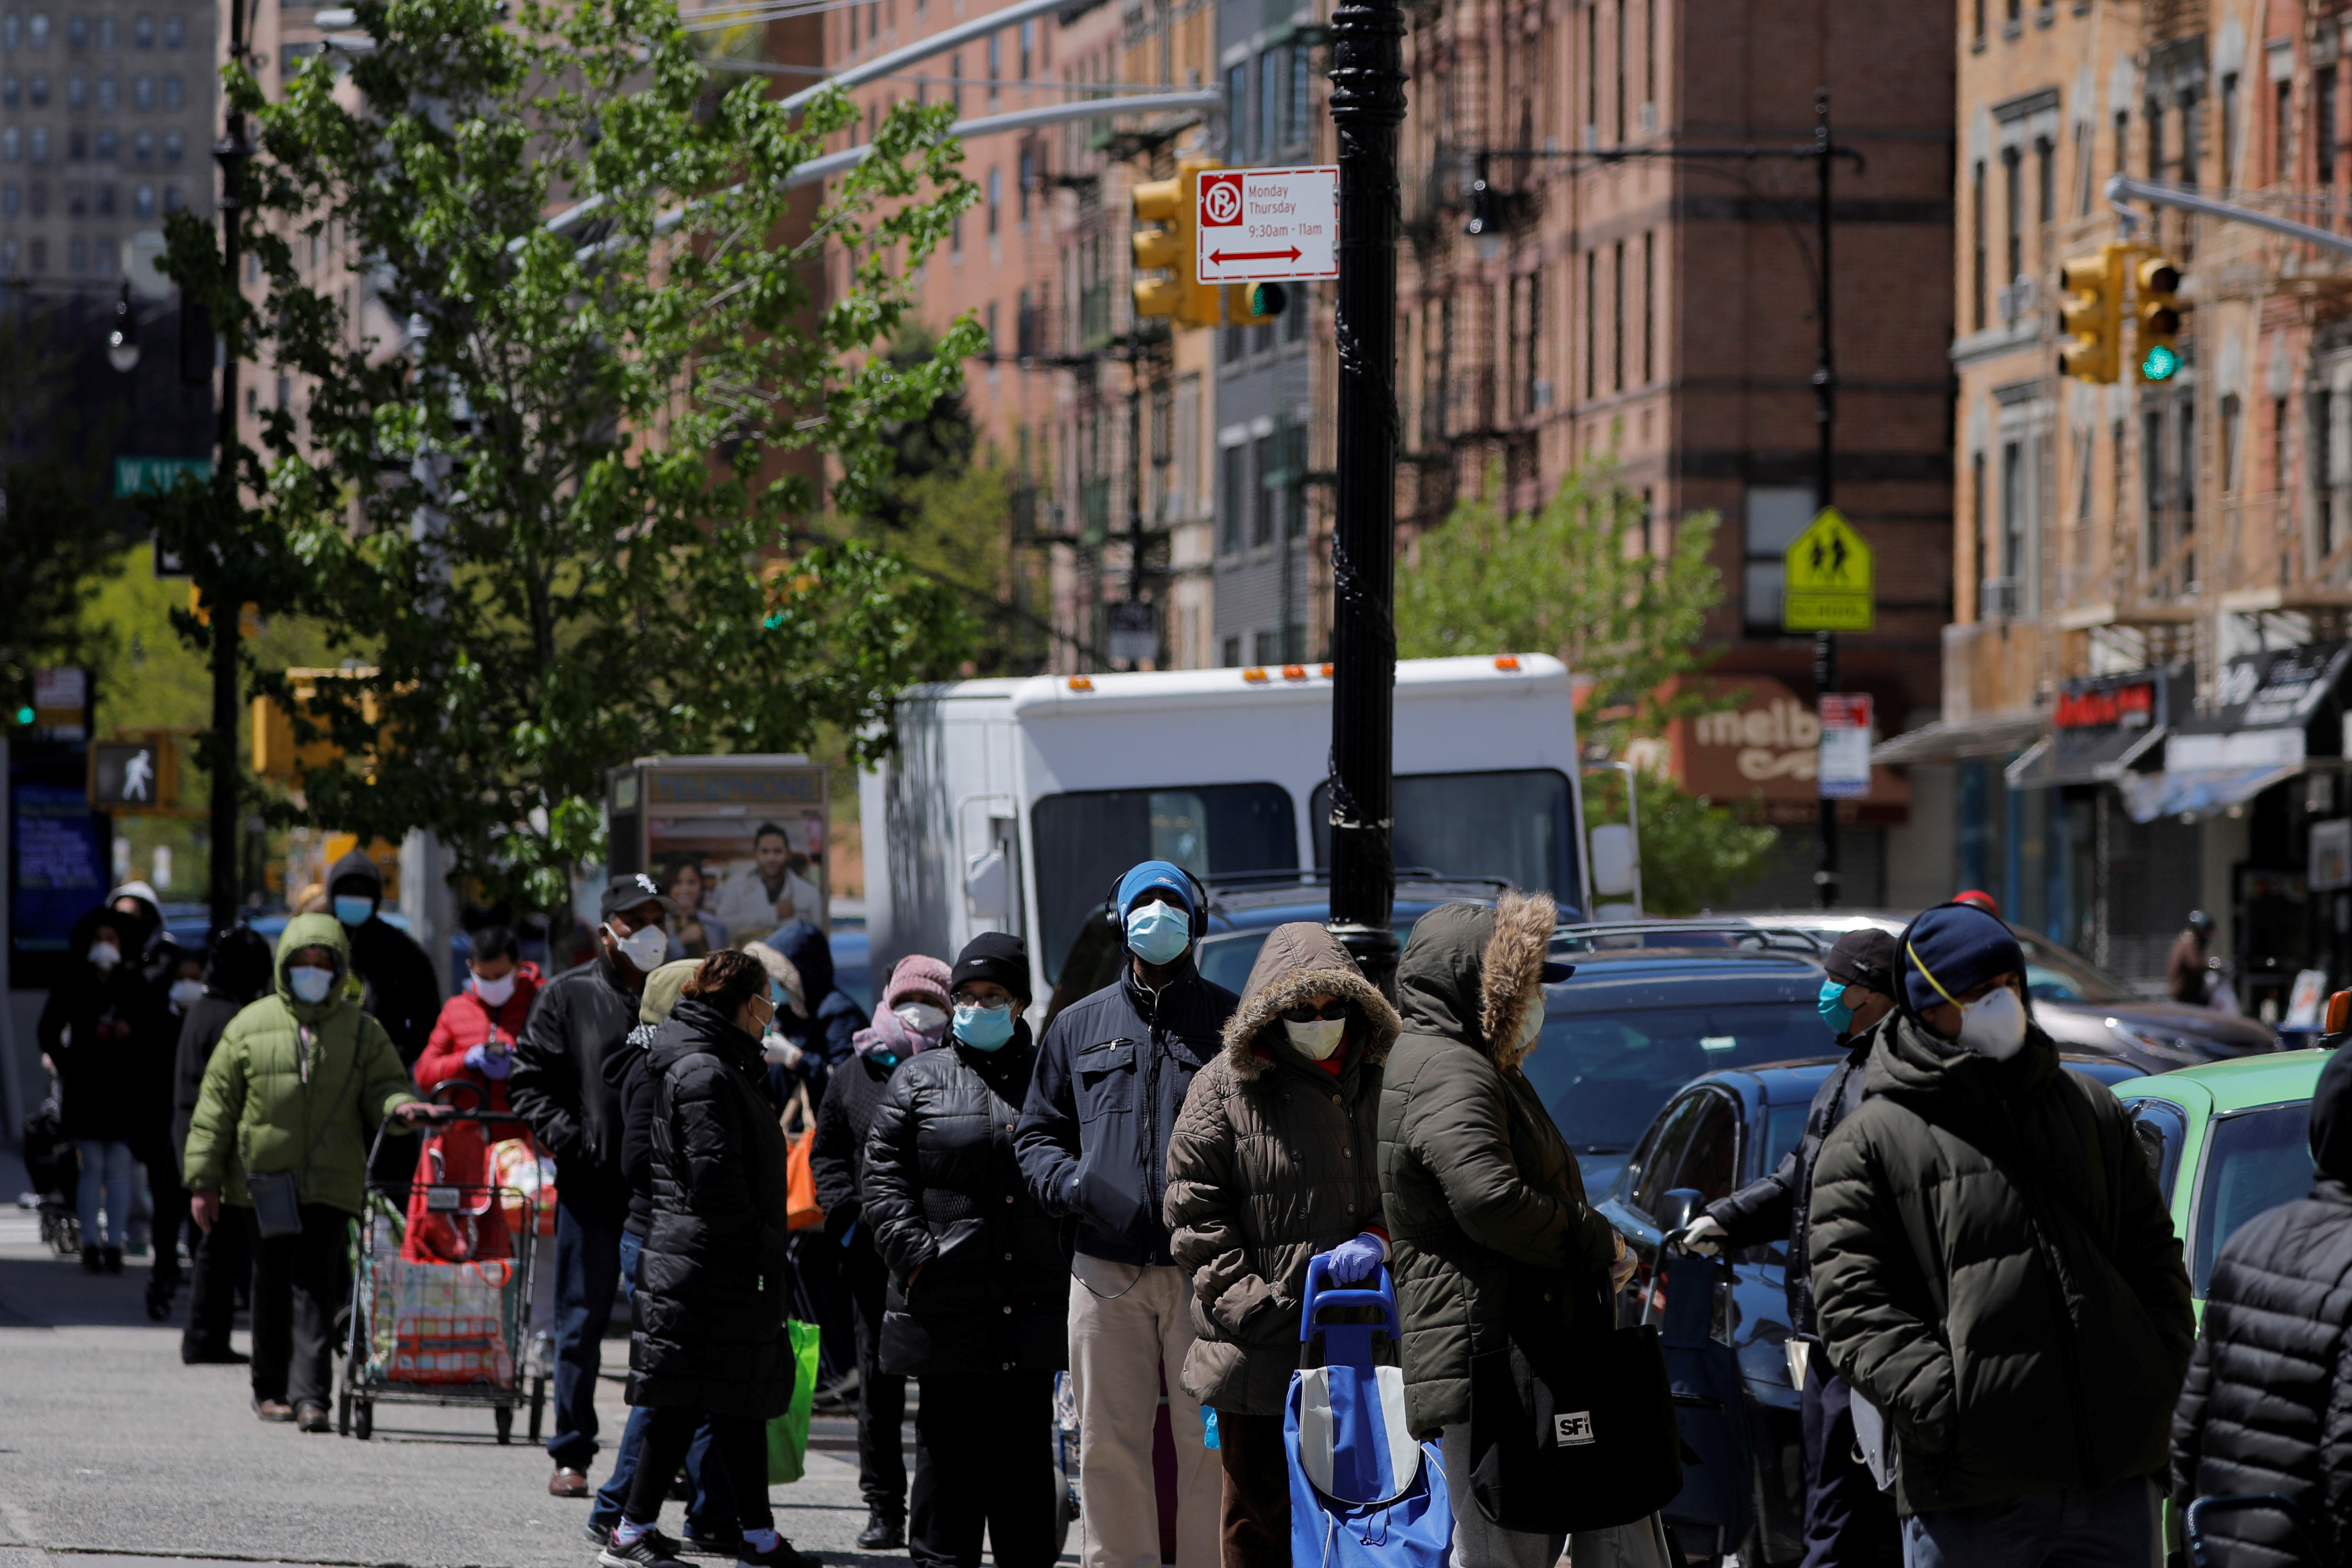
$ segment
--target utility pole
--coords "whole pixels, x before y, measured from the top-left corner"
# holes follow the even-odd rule
[[[1396,0],[1352,0],[1333,13],[1330,111],[1338,131],[1339,178],[1336,340],[1339,367],[1332,639],[1334,665],[1330,763],[1330,928],[1374,984],[1391,990],[1399,944],[1391,928],[1394,883],[1392,844],[1394,481],[1397,433],[1393,380],[1397,235],[1399,230],[1398,138],[1406,106],[1401,52],[1402,16]]]
[[[210,921],[216,931],[232,923],[239,899],[236,846],[238,800],[238,645],[243,598],[230,558],[232,530],[226,525],[238,509],[238,369],[241,352],[237,302],[242,288],[240,231],[244,165],[250,155],[245,113],[230,99],[224,138],[213,150],[221,172],[224,273],[231,303],[220,326],[223,347],[214,481],[215,526],[211,549],[191,557],[191,570],[205,571],[210,579],[204,585],[210,616],[213,752],[210,774],[208,903]],[[229,0],[230,35],[229,58],[233,67],[243,67],[247,54],[246,0]]]
[[[1835,381],[1832,329],[1832,179],[1836,150],[1831,134],[1828,91],[1817,91],[1814,157],[1817,177],[1818,298],[1816,307],[1818,335],[1817,363],[1813,377],[1817,429],[1816,514],[1832,505],[1834,459]],[[1840,899],[1838,801],[1824,796],[1817,801],[1816,907],[1833,908]],[[1822,710],[1822,699],[1835,691],[1839,683],[1837,634],[1824,630],[1815,632],[1814,671],[1817,718]]]

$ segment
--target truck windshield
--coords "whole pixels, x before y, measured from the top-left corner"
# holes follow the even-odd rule
[[[1058,980],[1065,957],[1087,918],[1102,909],[1118,878],[1139,860],[1164,858],[1200,877],[1298,869],[1293,802],[1281,785],[1266,783],[1154,789],[1067,793],[1042,797],[1032,808],[1042,951],[1049,979]]]
[[[1397,866],[1429,869],[1443,877],[1501,879],[1519,889],[1549,891],[1565,906],[1580,906],[1581,898],[1569,780],[1556,769],[1400,775],[1393,780],[1393,854]],[[1318,785],[1309,803],[1317,865],[1329,865],[1328,784]]]

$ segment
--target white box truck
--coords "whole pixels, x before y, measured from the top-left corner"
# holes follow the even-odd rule
[[[1298,666],[972,680],[916,688],[898,705],[899,749],[887,765],[861,778],[867,922],[877,985],[899,956],[919,951],[950,960],[975,933],[1008,930],[1027,941],[1039,999],[1048,997],[1074,942],[1127,867],[1148,857],[1168,858],[1204,879],[1310,873],[1328,864],[1329,666]],[[1455,878],[1493,879],[1553,893],[1564,909],[1591,909],[1580,829],[1580,751],[1570,670],[1554,657],[1523,655],[1399,661],[1394,693],[1394,850],[1396,864]]]

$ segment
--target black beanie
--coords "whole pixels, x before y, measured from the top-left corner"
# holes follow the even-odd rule
[[[962,950],[951,972],[950,990],[951,994],[968,981],[978,980],[997,984],[1024,1004],[1033,1000],[1029,960],[1024,942],[1017,936],[1002,932],[986,932],[973,938]]]

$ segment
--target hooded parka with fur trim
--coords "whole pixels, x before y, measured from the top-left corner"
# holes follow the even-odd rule
[[[1565,1331],[1580,1307],[1606,1295],[1615,1245],[1612,1228],[1588,1203],[1574,1156],[1520,1067],[1522,1028],[1543,1006],[1539,978],[1557,910],[1547,895],[1510,894],[1493,906],[1446,904],[1421,917],[1400,961],[1398,989],[1403,1030],[1386,1064],[1378,1113],[1378,1168],[1402,1319],[1407,1421],[1415,1436],[1434,1438],[1444,1426],[1468,1420],[1471,1357],[1506,1344],[1506,1324],[1548,1321]]]
[[[1196,1336],[1181,1372],[1182,1387],[1203,1404],[1236,1415],[1279,1415],[1298,1353],[1299,1313],[1309,1259],[1382,1222],[1376,1163],[1375,1111],[1383,1063],[1400,1029],[1398,1015],[1324,927],[1302,922],[1276,927],[1261,949],[1238,1009],[1223,1027],[1222,1053],[1196,1076],[1171,1139],[1164,1214],[1176,1262],[1193,1276],[1192,1318]],[[1281,1012],[1317,995],[1339,998],[1349,1005],[1345,1058],[1336,1076],[1289,1044]]]

